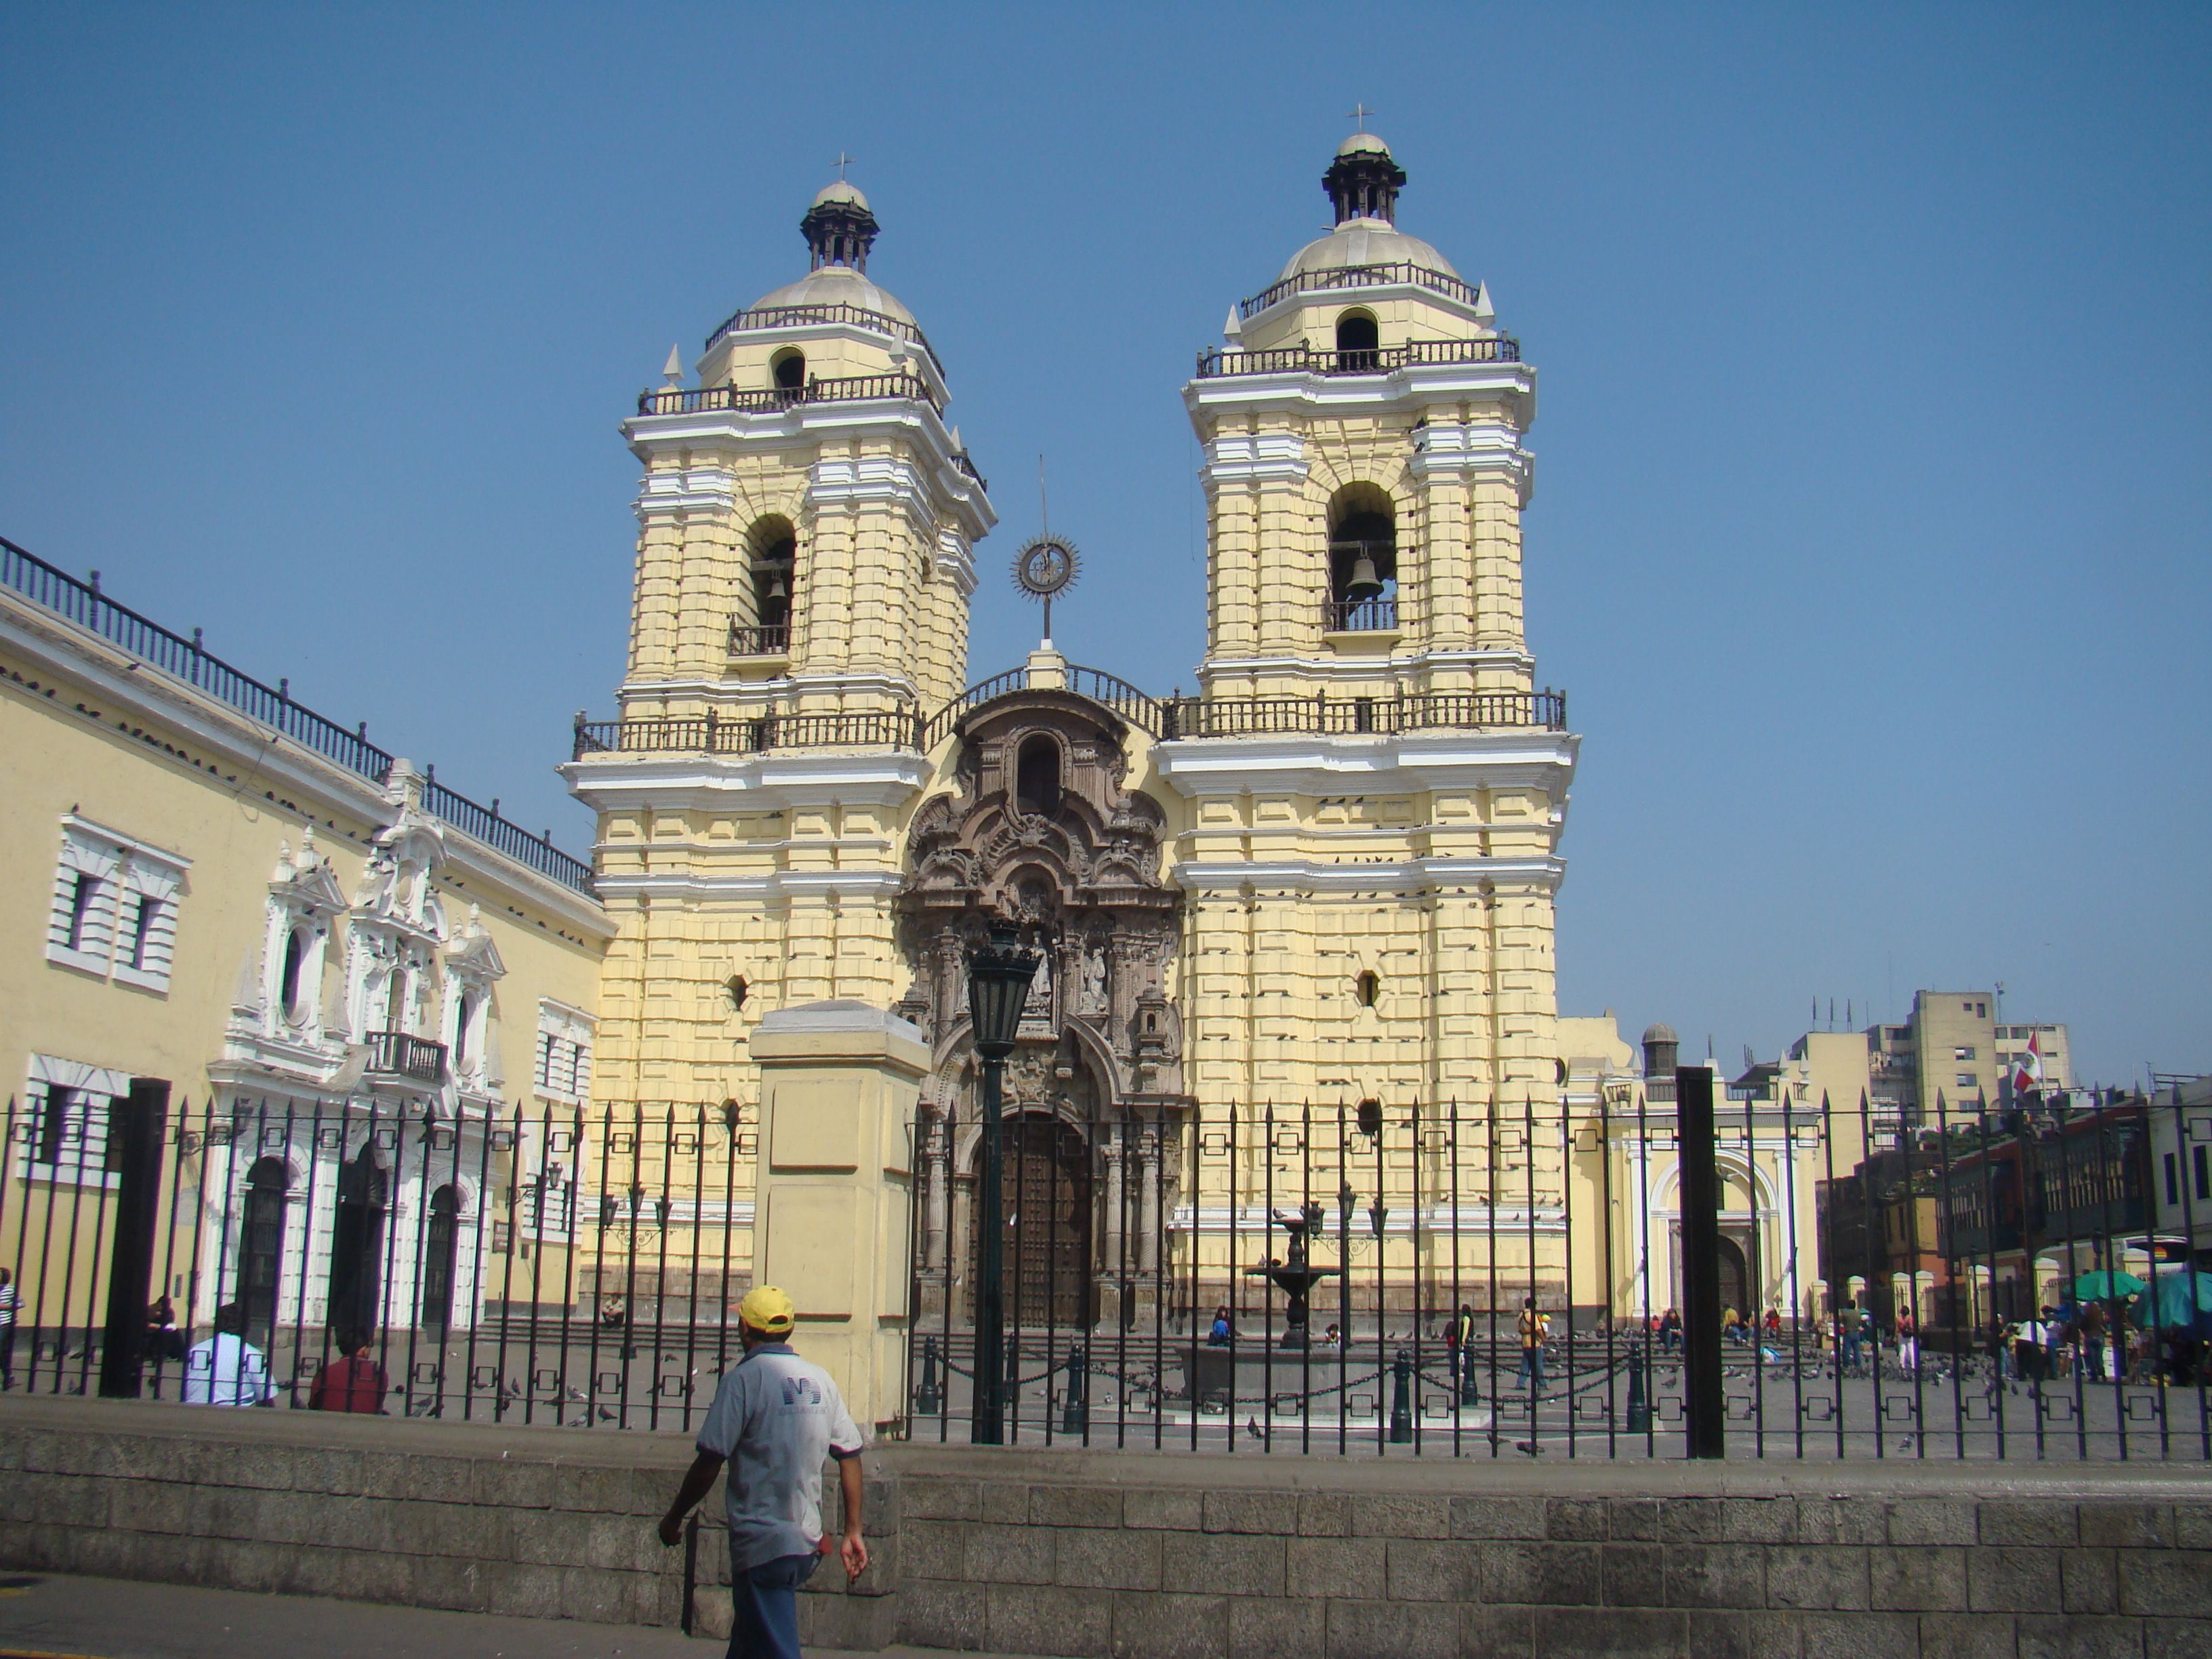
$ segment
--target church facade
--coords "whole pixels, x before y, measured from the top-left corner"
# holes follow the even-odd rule
[[[758,1085],[744,1045],[763,1012],[827,998],[895,1010],[930,1046],[915,1165],[925,1305],[958,1305],[973,1240],[976,1079],[961,964],[993,921],[1012,921],[1044,958],[1008,1075],[1012,1175],[1052,1194],[1051,1261],[1056,1316],[1082,1324],[1158,1269],[1161,1243],[1228,1273],[1237,1236],[1266,1237],[1233,1165],[1215,1185],[1187,1152],[1203,1128],[1311,1109],[1400,1133],[1420,1102],[1562,1110],[1553,955],[1559,843],[1577,749],[1559,694],[1539,689],[1522,616],[1521,522],[1532,488],[1535,376],[1478,284],[1395,222],[1406,175],[1381,139],[1348,139],[1324,175],[1337,222],[1242,302],[1183,391],[1207,493],[1206,643],[1196,696],[1163,700],[1042,646],[1022,666],[969,684],[966,637],[980,543],[997,522],[986,485],[949,421],[946,374],[915,319],[867,270],[878,224],[851,185],[823,190],[802,222],[811,268],[716,329],[690,384],[677,359],[624,428],[644,471],[629,666],[613,720],[579,720],[568,781],[599,817],[597,890],[615,929],[601,977],[594,1097],[603,1110],[719,1114],[730,1128],[690,1214],[747,1258]],[[1528,1153],[1526,1208],[1564,1201],[1565,1141]],[[1398,1181],[1438,1154],[1415,1133]],[[665,1295],[696,1302],[728,1287],[670,1282]],[[1279,1156],[1265,1134],[1245,1134],[1248,1161]]]

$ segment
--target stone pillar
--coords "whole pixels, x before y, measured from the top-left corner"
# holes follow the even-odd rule
[[[882,1425],[904,1416],[904,1354],[911,1277],[912,1189],[911,1126],[930,1053],[917,1028],[882,1010],[854,1001],[825,1001],[778,1010],[763,1018],[749,1046],[761,1069],[762,1132],[755,1251],[756,1282],[780,1285],[793,1298],[799,1318],[793,1346],[835,1376],[857,1422]]]
[[[1139,1208],[1139,1269],[1148,1275],[1157,1270],[1162,1225],[1159,1127],[1155,1124],[1141,1145],[1141,1182]]]
[[[1124,1207],[1122,1125],[1117,1122],[1106,1125],[1103,1144],[1104,1179],[1104,1247],[1103,1261],[1106,1276],[1117,1283],[1126,1277],[1130,1265],[1124,1260]]]
[[[942,1271],[946,1263],[951,1150],[949,1129],[944,1118],[934,1119],[930,1128],[930,1139],[923,1153],[926,1188],[924,1267]]]

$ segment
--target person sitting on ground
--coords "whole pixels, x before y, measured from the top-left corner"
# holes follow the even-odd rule
[[[1324,1349],[1340,1350],[1344,1345],[1340,1326],[1333,1322],[1326,1328],[1321,1345]]]
[[[372,1342],[368,1332],[349,1328],[338,1334],[339,1356],[325,1363],[317,1376],[308,1400],[309,1409],[362,1413],[382,1413],[387,1389],[386,1372],[371,1356]]]
[[[732,1659],[799,1659],[796,1592],[834,1547],[823,1525],[819,1500],[824,1460],[836,1458],[845,1526],[840,1552],[849,1583],[866,1571],[869,1558],[862,1530],[861,1437],[829,1372],[795,1354],[790,1345],[796,1309],[782,1290],[766,1285],[750,1291],[738,1310],[744,1355],[723,1377],[696,1440],[696,1455],[657,1532],[664,1546],[681,1543],[685,1519],[728,1462],[726,1497],[733,1598]]]
[[[617,1328],[624,1324],[627,1318],[626,1302],[622,1295],[615,1293],[602,1298],[599,1313],[600,1324],[606,1327]]]
[[[237,1302],[222,1305],[215,1314],[213,1334],[193,1346],[185,1356],[182,1403],[228,1407],[273,1406],[275,1391],[264,1354],[246,1340],[247,1323],[244,1310]]]
[[[1225,1304],[1218,1306],[1206,1339],[1210,1346],[1229,1346],[1233,1340],[1234,1333],[1229,1308]]]

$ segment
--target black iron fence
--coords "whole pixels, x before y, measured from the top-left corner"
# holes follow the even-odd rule
[[[802,386],[748,389],[728,386],[698,388],[666,388],[641,392],[636,410],[641,416],[696,414],[708,412],[772,413],[807,404],[860,400],[896,399],[923,402],[938,410],[937,399],[927,383],[917,375],[899,374],[814,380]]]
[[[1935,1226],[1909,1261],[1853,1264],[1838,1224],[1839,1152],[1856,1168],[1875,1131],[1872,1114],[1790,1097],[1721,1103],[1716,1174],[1721,1198],[1717,1257],[1701,1267],[1684,1229],[1674,1104],[1616,1085],[1595,1100],[1271,1107],[1233,1113],[1135,1114],[1087,1125],[1031,1112],[1006,1121],[1006,1440],[1238,1453],[1645,1458],[1686,1455],[1693,1389],[1686,1372],[1687,1273],[1713,1273],[1725,1455],[1745,1458],[2212,1459],[2205,1355],[2212,1278],[2170,1237],[2102,1230],[2042,1240],[2017,1261],[1970,1255],[1957,1229]],[[914,1436],[959,1443],[973,1433],[974,1175],[979,1126],[952,1112],[918,1127],[909,1393]],[[1953,1188],[1984,1180],[2004,1125],[1984,1119],[1909,1148],[1908,1183]],[[2212,1139],[2212,1113],[2142,1105],[2178,1150],[2177,1228],[2192,1225],[2188,1147]]]
[[[1789,1085],[1718,1104],[1717,1247],[1705,1258],[1685,1230],[1674,1109],[1632,1082],[1604,1082],[1568,1097],[1211,1109],[1161,1103],[1104,1112],[1016,1105],[1001,1125],[1009,1441],[1274,1455],[1671,1457],[1685,1454],[1692,1386],[1685,1377],[1686,1275],[1712,1274],[1727,1455],[1745,1458],[2212,1460],[2206,1367],[2212,1106],[2137,1098],[2017,1118],[1974,1113],[1885,1146],[1869,1109],[1800,1100]],[[0,1215],[0,1373],[10,1388],[578,1426],[691,1429],[739,1348],[734,1305],[751,1283],[758,1127],[750,1107],[536,1105],[475,1115],[434,1089],[344,1102],[215,1100],[172,1106],[158,1084],[113,1097],[51,1083],[7,1105]],[[981,1124],[963,1104],[920,1116],[898,1182],[912,1201],[904,1434],[961,1443],[971,1435]],[[2017,1246],[1973,1225],[2008,1209],[2006,1168],[2050,1170],[2048,1191],[2075,1200],[2025,1218]]]

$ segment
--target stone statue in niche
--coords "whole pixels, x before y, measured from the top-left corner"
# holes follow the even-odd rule
[[[1102,1015],[1108,1012],[1108,991],[1107,969],[1104,948],[1094,941],[1086,951],[1084,960],[1083,989],[1079,1012],[1087,1015]]]

